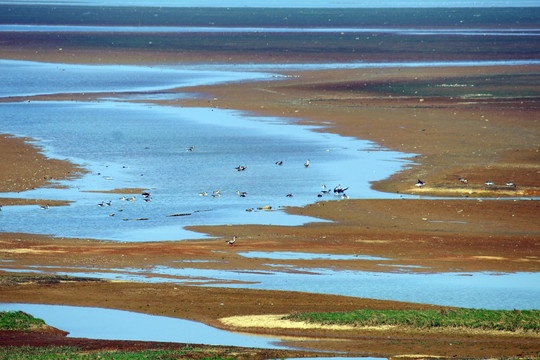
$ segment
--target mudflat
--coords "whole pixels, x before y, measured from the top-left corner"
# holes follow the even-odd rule
[[[306,124],[325,124],[324,131],[370,140],[386,148],[415,154],[414,165],[372,186],[384,192],[433,196],[420,199],[326,201],[286,211],[328,220],[295,227],[265,226],[200,226],[189,228],[218,238],[209,240],[128,244],[92,240],[53,238],[36,234],[0,233],[2,259],[12,261],[11,268],[82,265],[99,270],[117,267],[139,267],[169,264],[171,260],[210,260],[192,266],[241,270],[265,270],[268,259],[249,259],[235,254],[241,251],[288,251],[370,255],[391,259],[389,264],[411,266],[408,271],[454,271],[537,272],[540,267],[539,236],[540,232],[538,195],[540,191],[540,162],[539,89],[540,65],[460,67],[348,69],[282,72],[289,76],[281,81],[238,83],[173,90],[206,95],[182,101],[181,105],[245,110],[263,115],[293,117]],[[377,329],[288,328],[271,325],[276,315],[300,311],[343,311],[364,308],[387,309],[423,309],[435,306],[368,299],[301,293],[122,282],[55,279],[39,276],[21,277],[3,272],[0,293],[3,301],[108,307],[195,320],[229,330],[291,336],[290,345],[312,349],[375,356],[436,356],[481,357],[538,355],[540,342],[536,334],[523,334],[452,331],[414,331],[399,328]],[[4,58],[60,62],[148,63],[225,61],[233,63],[315,61],[345,59],[360,58],[345,51],[324,52],[324,43],[315,51],[254,51],[239,44],[232,50],[162,48],[156,51],[139,47],[109,48],[102,44],[79,42],[77,47],[64,46],[75,41],[72,34],[62,38],[17,34],[37,42],[5,42],[0,45]],[[54,186],[54,180],[67,179],[85,171],[76,164],[46,158],[27,140],[0,135],[0,189],[5,192],[23,191],[41,186]],[[478,56],[455,46],[442,55],[440,48],[432,58],[511,59],[511,53],[488,51]],[[321,261],[319,266],[375,271],[386,271],[373,261]],[[91,100],[102,95],[60,94],[21,99],[11,98],[0,101],[76,99]],[[0,205],[41,204],[43,200],[0,199]],[[387,49],[382,45],[368,55],[371,60],[385,59]],[[220,262],[215,249],[227,252],[228,262]],[[256,315],[270,317],[240,318],[240,322],[227,320],[232,317]],[[233,235],[239,239],[233,247],[223,243]],[[504,46],[493,40],[492,47]],[[425,185],[415,186],[420,178]],[[414,61],[413,53],[406,53]]]

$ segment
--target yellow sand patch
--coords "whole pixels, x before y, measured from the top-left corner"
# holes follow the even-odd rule
[[[391,241],[385,240],[355,240],[355,242],[366,243],[388,243]]]
[[[443,187],[437,188],[425,186],[420,188],[410,188],[410,193],[424,193],[443,194],[447,193],[466,194],[474,194],[479,196],[483,195],[487,195],[510,196],[517,197],[524,196],[525,192],[522,190],[508,190],[497,188],[490,189],[478,188],[471,188],[465,187],[461,188],[447,187]]]
[[[473,258],[484,260],[504,260],[507,258],[502,257],[492,256],[473,256]]]
[[[335,330],[350,330],[355,328],[353,326],[339,325],[326,325],[292,321],[282,319],[285,315],[249,315],[245,316],[235,316],[219,319],[225,325],[237,327],[252,327],[275,328],[300,329],[322,329],[320,328]]]
[[[36,254],[57,253],[64,253],[67,251],[57,250],[51,250],[31,249],[24,249],[18,248],[20,249],[1,249],[0,252],[18,254],[30,254],[28,253]]]

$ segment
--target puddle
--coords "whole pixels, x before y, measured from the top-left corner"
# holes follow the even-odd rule
[[[280,339],[268,337],[239,334],[218,329],[193,321],[118,310],[100,308],[34,304],[5,304],[0,304],[0,311],[15,311],[20,310],[42,319],[50,326],[69,332],[68,337],[111,340],[151,341],[234,346],[266,348],[287,348],[278,345]]]

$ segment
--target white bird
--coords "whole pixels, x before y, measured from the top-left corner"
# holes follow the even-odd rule
[[[235,168],[237,171],[243,171],[248,167],[241,165]]]
[[[190,147],[185,151],[192,152],[195,150],[195,146],[192,146]]]
[[[512,187],[516,187],[516,184],[513,182],[508,182],[507,181],[506,186]]]
[[[415,186],[420,187],[424,186],[425,184],[425,182],[424,182],[419,179],[418,178],[417,184],[416,182]]]
[[[490,181],[486,181],[485,184],[487,186],[491,186],[495,185],[494,182]]]
[[[277,161],[276,164],[278,165],[282,165],[283,163],[283,161],[279,160],[281,161]]]
[[[244,192],[237,191],[237,195],[241,197],[245,197],[248,195],[246,194],[248,193]]]
[[[462,183],[467,184],[468,182],[468,180],[464,178],[461,177],[457,180],[460,181]]]
[[[309,158],[304,165],[305,167],[309,167],[310,163],[310,162]]]
[[[207,196],[208,194],[206,191],[198,194],[201,196]]]
[[[229,240],[225,240],[227,241],[225,242],[231,246],[233,246],[235,244],[236,240],[236,236],[233,236],[233,239]]]
[[[47,204],[45,205],[41,205],[40,208],[44,210],[49,209],[50,206]]]

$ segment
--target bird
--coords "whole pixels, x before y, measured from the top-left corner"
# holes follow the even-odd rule
[[[238,170],[236,171],[243,171],[248,167],[241,165],[240,165],[234,169]]]
[[[201,196],[206,196],[209,194],[205,191],[198,194]]]
[[[185,151],[192,152],[195,150],[195,146],[192,146],[190,147]]]
[[[513,182],[506,182],[506,186],[512,187],[516,187],[516,184]]]
[[[2,211],[2,205],[0,205],[0,211]]]
[[[283,163],[283,161],[279,160],[281,161],[278,161],[274,164],[280,165],[280,167]]]
[[[339,185],[335,187],[333,191],[334,191],[334,194],[338,194],[336,195],[343,194],[348,188],[349,187],[342,188],[340,184]]]
[[[309,168],[310,162],[309,158],[304,165],[307,169],[308,166]]]
[[[119,198],[119,200],[124,201],[126,200],[126,197],[125,196],[121,196],[123,197]]]
[[[236,236],[232,236],[234,237],[230,240],[226,240],[226,243],[231,246],[233,246],[235,244],[236,240]]]
[[[460,182],[464,184],[467,184],[468,182],[468,180],[464,178],[461,177],[457,180]]]
[[[102,202],[97,204],[98,207],[102,207],[106,205],[105,204],[102,200]]]
[[[241,197],[246,197],[247,195],[247,193],[245,192],[237,191],[237,195]]]
[[[135,201],[135,196],[131,196],[133,197],[127,199],[127,200],[132,202]]]
[[[321,187],[323,190],[326,189],[326,185],[324,184],[323,183]]]
[[[293,197],[293,194],[292,193],[288,193],[286,196],[286,197],[290,197],[288,198]]]
[[[47,205],[41,205],[40,208],[44,210],[49,209],[50,205],[49,207],[49,204],[45,204]]]
[[[485,184],[487,186],[491,186],[495,185],[493,181],[486,181]]]
[[[142,192],[141,194],[144,198],[148,198],[152,195],[148,192]]]
[[[418,187],[423,187],[425,184],[425,182],[421,181],[423,180],[418,179],[417,183],[414,185]]]

